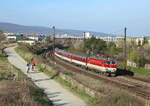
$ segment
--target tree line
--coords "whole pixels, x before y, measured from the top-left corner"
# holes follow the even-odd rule
[[[110,56],[108,57],[114,58],[121,62],[125,61],[124,60],[123,51],[123,43],[125,42],[121,41],[118,41],[117,44],[113,42],[105,42],[104,40],[100,39],[96,39],[96,37],[92,36],[91,38],[86,40],[85,45],[86,46],[82,46],[85,44],[83,42],[81,43],[78,41],[71,46],[70,45],[69,51],[73,51],[74,53],[74,51],[81,52],[88,55],[97,55]],[[131,42],[127,42],[127,59],[132,62],[136,63],[138,67],[144,67],[145,64],[150,62],[150,54],[149,56],[150,50],[150,45],[149,47],[147,39],[144,39],[144,44],[142,45],[136,45],[135,43]]]

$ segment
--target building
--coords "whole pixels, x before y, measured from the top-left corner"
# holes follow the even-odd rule
[[[16,37],[16,41],[24,40],[24,36],[22,35],[17,35]]]
[[[21,40],[17,42],[20,43],[25,43],[30,45],[34,45],[35,43],[35,41],[31,40]]]
[[[62,35],[61,36],[61,37],[66,38],[70,37],[67,35],[69,34],[64,34]]]
[[[14,35],[14,33],[9,32],[11,33],[5,33],[3,34],[7,36]]]
[[[106,37],[101,37],[99,38],[107,42],[115,42],[115,37],[111,37],[110,36]]]
[[[150,38],[148,38],[148,45],[150,45]]]
[[[107,42],[114,42],[115,43],[119,41],[124,40],[124,37],[123,36],[113,37],[107,36],[109,37],[101,37],[99,38]]]
[[[84,32],[83,35],[83,37],[84,35],[86,39],[92,38],[91,37],[89,32]]]
[[[39,41],[40,37],[38,34],[26,34],[23,36],[31,40]]]
[[[16,40],[16,36],[7,36],[8,41],[9,40],[12,39]]]
[[[138,37],[140,38],[136,38],[136,45],[140,46],[144,44],[144,37]]]

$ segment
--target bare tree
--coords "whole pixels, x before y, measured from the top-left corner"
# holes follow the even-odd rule
[[[0,30],[0,52],[2,53],[3,46],[3,42],[5,39],[5,35],[4,35],[2,30]]]
[[[5,40],[5,35],[4,35],[2,30],[0,30],[0,45],[2,42],[3,41]]]

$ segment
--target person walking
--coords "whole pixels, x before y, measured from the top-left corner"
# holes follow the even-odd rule
[[[26,65],[27,67],[27,73],[29,73],[30,67],[30,63],[28,61]]]
[[[32,71],[35,71],[35,66],[36,64],[34,60],[33,59],[32,66]]]

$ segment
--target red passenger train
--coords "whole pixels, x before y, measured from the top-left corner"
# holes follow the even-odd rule
[[[87,68],[91,69],[95,69],[96,70],[104,73],[108,73],[109,75],[114,74],[116,73],[117,67],[117,61],[112,59],[107,58],[103,58],[91,56],[87,56],[89,57],[82,55],[84,56],[76,54],[64,51],[65,50],[55,49],[55,55],[60,58],[62,59],[70,62],[73,63],[84,66]]]

